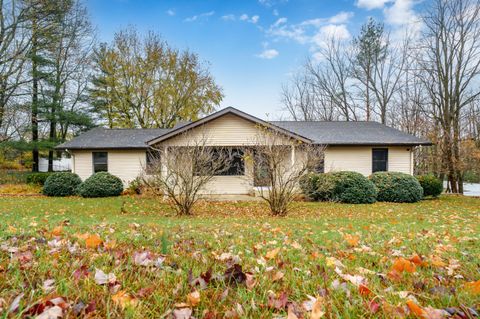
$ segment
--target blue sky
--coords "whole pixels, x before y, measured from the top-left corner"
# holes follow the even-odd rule
[[[385,22],[387,28],[396,31],[413,24],[417,19],[421,0],[222,0],[171,1],[163,0],[86,0],[93,23],[96,27],[100,41],[110,41],[117,30],[132,25],[136,26],[139,31],[153,30],[159,33],[170,45],[182,49],[188,49],[198,54],[201,60],[208,61],[211,71],[217,82],[223,89],[225,97],[220,107],[233,106],[260,117],[278,118],[281,113],[280,93],[281,87],[298,68],[307,57],[314,57],[320,48],[325,37],[332,34],[347,40],[356,35],[361,25],[371,16]]]

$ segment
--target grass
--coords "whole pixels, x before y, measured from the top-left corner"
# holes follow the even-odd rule
[[[191,311],[196,318],[240,317],[245,318],[314,318],[321,310],[326,318],[385,318],[402,317],[425,316],[435,309],[460,306],[479,308],[480,278],[479,268],[480,252],[480,199],[455,196],[447,196],[414,204],[377,203],[372,205],[352,205],[325,203],[297,203],[289,216],[281,218],[270,217],[262,203],[254,202],[201,203],[193,217],[176,217],[166,205],[148,197],[124,197],[98,199],[29,197],[0,197],[0,318],[37,314],[53,305],[49,300],[60,296],[67,303],[60,305],[65,316],[88,313],[93,317],[122,318],[169,317],[176,308],[175,318],[181,318],[178,311]],[[96,269],[116,275],[109,285],[100,285],[95,278]],[[225,271],[234,263],[240,264],[243,270],[232,275],[240,283],[225,280]],[[18,295],[22,295],[18,309],[8,315],[8,310]],[[314,311],[302,305],[309,297],[315,297]],[[151,264],[159,257],[164,260],[159,267],[139,265],[143,261]],[[204,288],[191,282],[201,283],[200,274],[207,283]],[[138,253],[149,251],[143,260]],[[250,272],[245,283],[243,272]],[[209,268],[213,279],[209,279]]]

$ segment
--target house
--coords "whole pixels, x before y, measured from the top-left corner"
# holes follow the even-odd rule
[[[126,185],[142,173],[149,164],[152,155],[151,148],[163,149],[188,145],[185,132],[189,132],[191,137],[208,133],[208,145],[222,147],[231,147],[237,150],[247,149],[252,146],[261,126],[274,130],[284,136],[286,141],[324,145],[324,159],[319,159],[325,172],[346,170],[359,172],[367,176],[376,171],[394,171],[413,174],[413,149],[420,145],[432,145],[428,141],[375,122],[356,122],[336,121],[332,122],[314,121],[265,121],[234,108],[228,107],[194,122],[181,124],[171,129],[117,129],[95,128],[57,147],[70,153],[72,158],[72,171],[78,174],[84,180],[97,171],[107,171],[121,178]],[[233,174],[227,172],[214,178],[208,186],[208,192],[215,194],[252,194],[255,187],[254,179],[247,174],[255,163],[245,163],[240,158],[242,169]],[[296,153],[293,145],[290,152],[286,157],[294,163],[295,157],[301,155]]]

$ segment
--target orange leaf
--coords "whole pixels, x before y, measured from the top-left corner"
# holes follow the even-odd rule
[[[465,285],[467,289],[475,294],[480,294],[480,280],[473,282],[469,282],[465,284]]]
[[[425,313],[424,310],[413,301],[412,300],[408,300],[406,303],[410,311],[418,317],[423,318],[425,317]]]
[[[61,235],[63,231],[63,227],[62,226],[59,226],[55,227],[52,231],[52,235],[55,236],[59,236]]]
[[[356,235],[345,234],[344,238],[347,243],[349,245],[347,246],[354,247],[358,246],[360,239],[360,237]]]
[[[137,304],[137,300],[125,291],[121,290],[112,296],[112,301],[117,305],[121,307],[122,309],[129,306],[134,306]]]
[[[195,307],[200,303],[200,294],[199,292],[195,290],[187,295],[187,302],[190,306]]]
[[[322,318],[325,314],[324,307],[324,301],[322,297],[317,297],[312,307],[312,309],[310,317],[312,319],[318,319]]]
[[[422,258],[418,255],[416,254],[409,259],[412,263],[413,263],[417,265],[421,265],[422,263]]]
[[[401,257],[395,260],[393,265],[392,267],[392,271],[395,271],[399,273],[406,272],[412,273],[415,272],[416,268],[415,264],[412,262]]]
[[[94,234],[92,235],[90,235],[86,238],[85,243],[87,248],[96,248],[103,243],[102,242],[101,238],[98,235]]]
[[[280,250],[280,248],[276,248],[268,252],[267,253],[265,256],[266,259],[274,259],[276,257]]]
[[[362,284],[360,284],[359,287],[359,291],[360,295],[365,296],[372,294],[372,291],[366,286]]]

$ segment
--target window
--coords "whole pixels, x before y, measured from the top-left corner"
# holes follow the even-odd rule
[[[152,173],[157,167],[160,162],[160,160],[161,152],[158,150],[147,150],[146,155],[146,170],[147,174]]]
[[[101,172],[103,171],[108,172],[108,153],[106,152],[94,152],[92,153],[93,159],[93,169],[94,173]]]
[[[376,148],[372,149],[372,173],[378,172],[381,171],[388,171],[388,149],[386,148],[381,148],[375,149]]]
[[[244,152],[240,149],[214,149],[214,157],[217,156],[221,156],[220,152],[224,152],[224,155],[228,162],[230,162],[230,166],[219,169],[215,175],[220,176],[229,176],[244,175],[245,173]],[[219,155],[215,155],[216,153]]]
[[[216,176],[232,176],[245,175],[244,151],[241,149],[232,148],[234,149],[213,148],[211,153],[212,159],[211,163],[206,163],[203,165],[210,165],[206,167],[206,171],[210,171],[214,169],[211,165],[218,159],[225,161],[225,165],[230,163],[229,167],[216,167],[216,172],[213,174]],[[195,175],[199,175],[201,170],[195,167]],[[199,165],[198,163],[194,165]]]
[[[258,152],[254,151],[254,186],[257,187],[264,187],[271,186],[271,185],[268,166],[268,161],[265,157],[265,155]]]

